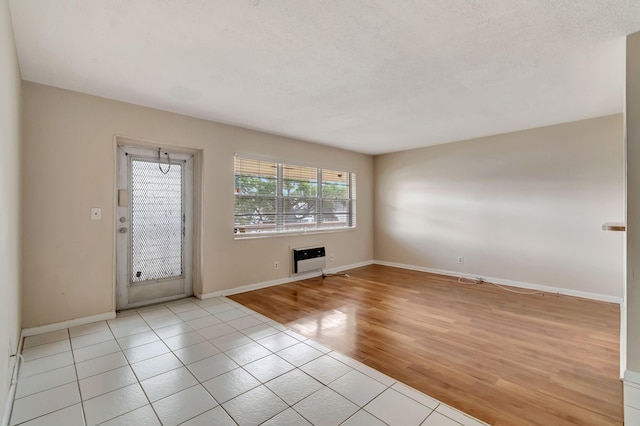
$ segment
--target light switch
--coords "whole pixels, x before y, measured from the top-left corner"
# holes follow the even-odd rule
[[[101,220],[101,208],[92,208],[91,211],[91,220]]]

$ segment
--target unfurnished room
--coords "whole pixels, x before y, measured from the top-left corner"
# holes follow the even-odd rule
[[[0,0],[0,317],[0,426],[151,425],[238,425],[559,426],[640,425],[640,273],[640,112],[640,2],[634,0],[293,1],[289,0]]]

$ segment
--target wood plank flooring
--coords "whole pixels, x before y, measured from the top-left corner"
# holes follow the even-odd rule
[[[528,295],[511,293],[487,283],[472,286],[459,284],[455,278],[376,265],[350,270],[349,277],[337,276],[311,279],[235,295],[230,298],[340,352],[350,356],[427,394],[493,425],[623,425],[622,384],[619,378],[619,305],[547,293]]]

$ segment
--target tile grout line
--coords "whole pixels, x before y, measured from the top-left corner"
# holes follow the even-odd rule
[[[85,410],[84,403],[82,396],[82,391],[80,385],[80,380],[78,375],[77,366],[75,355],[73,348],[73,344],[71,339],[71,332],[69,328],[66,328],[69,340],[70,349],[76,378],[76,385],[77,385],[80,402],[79,402],[83,420],[85,425],[89,424],[88,423]]]

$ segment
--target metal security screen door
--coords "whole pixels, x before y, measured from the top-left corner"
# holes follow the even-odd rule
[[[186,154],[171,153],[165,150],[155,150],[119,146],[118,151],[117,248],[117,282],[116,286],[117,310],[184,297],[192,294],[193,206],[193,157]]]

